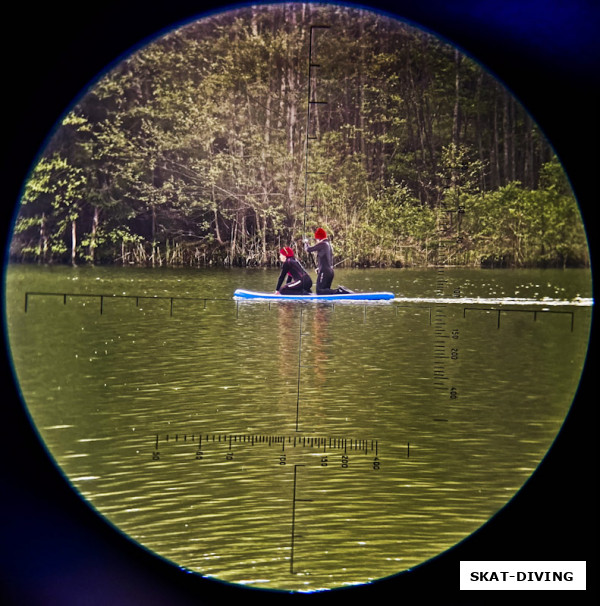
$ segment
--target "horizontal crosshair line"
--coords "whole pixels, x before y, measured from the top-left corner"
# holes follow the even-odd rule
[[[29,299],[34,296],[54,296],[63,298],[63,304],[66,304],[68,298],[79,298],[100,299],[100,313],[103,313],[104,300],[113,299],[135,299],[138,306],[140,300],[170,301],[170,311],[172,315],[174,301],[189,301],[204,302],[204,306],[209,301],[226,301],[238,304],[239,302],[229,298],[205,297],[190,297],[157,295],[135,295],[117,294],[95,293],[80,293],[58,292],[27,291],[25,294],[24,309],[27,313],[29,305]]]
[[[474,311],[497,312],[497,328],[500,328],[501,313],[532,313],[534,321],[537,321],[538,314],[554,314],[571,315],[571,333],[574,329],[574,312],[570,311],[541,310],[521,309],[508,309],[486,308],[475,308],[465,307],[463,310],[463,318],[466,318],[467,311]]]
[[[62,297],[65,305],[68,298],[100,298],[100,312],[102,313],[104,300],[124,299],[170,301],[172,314],[173,310],[173,303],[177,301],[190,301],[203,302],[206,307],[206,302],[223,302],[234,304],[238,312],[240,306],[261,304],[267,303],[268,308],[271,309],[273,301],[241,301],[228,297],[194,297],[159,295],[148,295],[101,293],[84,293],[40,291],[27,291],[24,296],[24,312],[28,311],[30,297],[38,296],[47,296]],[[530,313],[534,315],[534,322],[539,314],[559,314],[571,316],[571,331],[574,331],[574,312],[570,311],[522,309],[516,309],[463,306],[463,317],[467,318],[467,312],[496,312],[498,316],[497,326],[500,327],[500,318],[502,313]],[[429,309],[429,324],[440,324],[434,327],[437,337],[444,336],[438,332],[445,324],[445,320],[441,319],[438,323],[432,316],[432,306],[433,300],[412,301],[410,305],[392,304],[397,314],[399,309],[407,310],[414,309]],[[334,311],[336,304],[332,301],[323,301],[322,303]],[[536,304],[543,304],[543,302],[532,301],[531,303],[525,302],[519,304],[524,306]],[[363,305],[366,313],[367,304],[359,301],[354,301],[355,306]]]

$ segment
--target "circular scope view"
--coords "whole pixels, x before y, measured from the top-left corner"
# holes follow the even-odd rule
[[[161,35],[102,75],[61,118],[26,180],[15,218],[5,289],[6,319],[13,365],[26,409],[50,455],[77,492],[102,517],[137,544],[189,572],[240,586],[309,593],[367,583],[405,571],[444,553],[480,528],[511,500],[536,469],[554,441],[571,406],[586,357],[593,301],[589,254],[583,222],[569,182],[547,139],[516,98],[478,63],[430,33],[378,13],[330,4],[253,5],[200,18]]]

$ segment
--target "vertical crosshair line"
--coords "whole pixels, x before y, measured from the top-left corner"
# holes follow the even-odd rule
[[[307,200],[308,192],[308,181],[309,137],[310,121],[311,89],[311,69],[312,63],[313,27],[310,28],[309,43],[308,76],[307,95],[306,133],[305,134],[305,163],[304,186],[304,202],[303,225],[303,239],[306,239]]]
[[[296,416],[296,421],[295,430],[299,432],[299,417],[300,395],[301,371],[302,338],[303,334],[303,309],[301,306],[300,313],[299,340],[298,345],[298,366],[297,389]]]
[[[308,74],[307,97],[306,131],[305,140],[305,164],[304,187],[304,205],[303,228],[303,239],[306,239],[307,200],[308,198],[308,179],[309,169],[308,165],[309,157],[310,121],[311,112],[310,111],[311,105],[320,103],[312,100],[312,68],[319,66],[313,63],[312,55],[313,53],[313,31],[316,29],[329,29],[329,26],[323,25],[315,25],[310,27],[309,42]]]
[[[294,567],[294,551],[295,543],[296,511],[296,503],[300,500],[296,498],[297,480],[297,468],[306,466],[303,464],[295,464],[294,467],[293,495],[292,500],[292,517],[291,540],[290,568],[290,574],[295,574]],[[313,501],[310,499],[301,499],[308,502]]]

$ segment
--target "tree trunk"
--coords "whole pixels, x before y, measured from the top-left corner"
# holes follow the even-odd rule
[[[510,123],[510,154],[511,170],[510,168],[511,181],[515,181],[517,178],[517,168],[516,164],[517,160],[516,147],[516,121],[515,102],[513,97],[509,95]]]
[[[455,48],[455,92],[453,114],[452,139],[452,160],[451,185],[453,190],[456,191],[459,177],[457,164],[456,163],[460,141],[460,75],[461,53]]]
[[[294,158],[295,146],[295,135],[297,119],[296,90],[296,74],[291,60],[288,58],[286,74],[288,103],[287,123],[288,127],[287,136],[287,141],[288,151],[290,158]]]
[[[359,21],[359,33],[360,55],[358,63],[358,95],[359,99],[358,108],[358,150],[361,155],[361,160],[365,165],[365,167],[368,171],[369,169],[364,147],[365,113],[365,98],[364,94],[365,82],[365,76],[363,67],[365,63],[365,52],[364,45],[360,43],[364,35],[364,22],[361,18]]]
[[[220,245],[224,245],[220,232],[218,212],[218,205],[215,199],[214,187],[212,192],[213,204],[213,210],[215,226],[215,235],[217,240]]]
[[[77,240],[76,221],[74,218],[71,223],[71,262],[73,266],[76,266],[76,256]]]
[[[260,245],[262,249],[261,264],[266,265],[268,257],[267,254],[267,234],[266,236],[267,228],[267,219],[265,214],[264,218],[264,222],[261,222],[261,218],[259,210],[255,210],[256,219],[257,223],[257,235],[262,241]]]
[[[493,121],[493,135],[492,156],[491,161],[493,177],[493,187],[496,188],[501,185],[500,164],[499,135],[498,114],[497,99],[494,104]]]
[[[94,206],[94,212],[90,237],[89,251],[90,261],[93,265],[95,261],[95,252],[96,244],[97,230],[99,223],[99,208]]]
[[[509,113],[509,96],[506,90],[504,94],[503,115],[503,183],[506,184],[510,179],[510,136]]]
[[[460,142],[460,72],[461,58],[462,56],[458,49],[455,49],[455,93],[453,113],[453,118],[452,141],[457,150]]]
[[[233,219],[231,238],[230,257],[230,265],[235,265],[236,254],[237,248],[236,244],[238,227],[237,217]]]
[[[47,237],[45,231],[46,218],[45,213],[42,213],[40,225],[39,239],[38,254],[38,263],[46,263],[47,243]]]
[[[482,166],[485,164],[485,159],[483,150],[482,133],[481,106],[481,97],[483,78],[483,73],[479,73],[477,80],[476,107],[476,134],[475,134],[477,145],[479,162],[481,162]],[[484,169],[481,172],[480,188],[485,191],[486,185],[486,174]]]

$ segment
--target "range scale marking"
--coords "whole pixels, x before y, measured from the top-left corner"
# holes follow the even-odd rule
[[[297,547],[304,536],[301,532],[302,524],[298,518],[303,505],[318,502],[318,495],[308,496],[299,488],[299,483],[309,472],[307,463],[288,462],[287,453],[294,450],[316,454],[314,465],[321,468],[340,469],[349,472],[360,467],[364,468],[365,457],[368,457],[369,468],[374,472],[380,471],[381,465],[378,440],[290,435],[240,434],[205,433],[199,434],[175,434],[155,435],[152,460],[161,464],[163,460],[170,460],[166,451],[174,446],[190,446],[189,457],[201,462],[208,458],[220,456],[227,461],[234,461],[238,454],[240,448],[265,449],[275,449],[277,453],[273,460],[273,465],[281,470],[293,467],[293,480],[290,506],[291,510],[290,531],[288,539],[289,557],[289,571],[290,575],[307,574],[307,570],[298,568]],[[410,444],[406,445],[406,457],[410,458]],[[224,453],[218,453],[219,446],[226,448]],[[336,453],[340,459],[334,460],[331,453]],[[360,462],[356,465],[354,460],[358,455]]]
[[[298,390],[293,402],[290,396],[286,433],[201,432],[184,422],[178,426],[183,431],[148,433],[141,456],[153,473],[176,477],[169,466],[185,462],[186,471],[205,479],[208,494],[217,471],[226,477],[243,476],[245,482],[257,477],[273,477],[275,484],[289,490],[278,503],[288,540],[283,552],[290,555],[279,559],[279,568],[286,575],[315,574],[326,555],[315,556],[308,546],[313,544],[308,526],[323,524],[330,520],[323,514],[325,503],[324,492],[352,482],[363,484],[371,479],[374,485],[387,485],[401,460],[416,474],[430,463],[431,451],[422,449],[421,436],[412,434],[408,443],[408,434],[401,442],[385,441],[386,458],[382,459],[380,441],[370,438],[384,429],[375,425],[366,429],[372,434],[368,438],[314,435],[320,428],[308,422],[303,405],[308,393],[301,389],[311,366],[302,350],[309,345],[310,325],[307,321],[314,308],[311,304],[293,303],[296,308],[290,332],[297,337],[289,342],[290,363],[289,370],[290,385],[297,382]],[[423,337],[430,339],[435,381],[440,383],[431,420],[443,431],[447,431],[463,400],[467,401],[472,390],[466,381],[457,382],[460,369],[451,352],[459,342],[464,347],[469,338],[471,324],[495,335],[506,328],[495,319],[512,310],[526,319],[528,311],[534,323],[540,313],[568,313],[571,317],[554,316],[566,333],[573,330],[573,312],[552,311],[541,308],[494,309],[488,306],[462,305],[461,297],[455,297],[452,305],[429,303],[423,304],[393,301],[376,304],[362,304],[355,312],[344,304],[327,304],[327,313],[336,314],[338,309],[350,311],[348,318],[368,328],[370,323],[389,322],[405,326],[407,317],[414,316]],[[271,309],[280,309],[288,303],[237,303],[229,300],[198,298],[190,302],[208,313],[213,306],[225,307],[234,303],[231,314],[243,320],[243,309],[263,311],[267,315]],[[28,293],[36,297],[36,304],[25,310],[38,318],[56,305],[50,300],[43,301],[44,297],[62,296],[61,309],[68,310],[69,293],[36,293]],[[436,299],[446,295],[452,284],[446,267],[439,267]],[[104,298],[100,313],[118,314]],[[174,298],[155,302],[159,311],[167,303],[172,313]],[[465,362],[475,366],[479,359],[471,354],[465,356]],[[91,305],[88,313],[98,313],[96,305]],[[460,339],[453,338],[455,329],[459,331]],[[451,387],[458,388],[453,399]],[[293,414],[296,405],[295,434]],[[448,406],[450,398],[458,401]],[[491,321],[482,320],[488,313]]]
[[[379,457],[379,442],[375,439],[363,439],[336,437],[289,435],[241,434],[211,433],[174,434],[156,434],[153,438],[152,460],[158,461],[165,458],[165,450],[176,445],[190,445],[190,456],[198,460],[202,460],[220,446],[226,447],[225,459],[234,460],[234,450],[241,447],[274,448],[281,453],[295,449],[300,449],[325,454],[332,452],[338,452],[342,457],[342,467],[348,467],[349,454],[373,456],[373,469],[379,470],[381,465]],[[410,457],[410,444],[406,444],[407,457]],[[279,455],[279,464],[284,465],[286,460]]]
[[[372,477],[373,485],[386,485],[401,459],[416,473],[429,463],[430,452],[421,449],[420,436],[412,435],[411,442],[390,441],[386,448],[390,458],[382,461],[379,440],[373,439],[310,435],[305,432],[318,430],[318,426],[310,426],[304,415],[304,400],[310,395],[302,389],[313,365],[304,360],[303,349],[311,334],[307,320],[315,304],[293,302],[297,309],[295,332],[298,338],[290,342],[290,353],[298,363],[290,365],[290,382],[297,383],[295,398],[295,421],[292,404],[289,410],[289,434],[196,432],[159,433],[148,435],[148,449],[142,452],[153,474],[172,474],[169,465],[186,461],[185,468],[194,475],[199,468],[210,493],[210,480],[217,469],[228,478],[243,476],[246,482],[258,477],[274,477],[290,490],[279,502],[284,507],[282,520],[286,527],[287,541],[284,574],[309,575],[319,569],[319,558],[313,559],[309,528],[328,519],[322,511],[333,502],[326,500],[325,493],[353,482],[362,485]],[[472,365],[478,361],[466,347],[471,321],[495,333],[505,325],[499,321],[504,313],[529,314],[535,323],[541,313],[566,315],[571,322],[561,324],[573,333],[574,311],[550,309],[554,303],[545,301],[497,301],[472,300],[461,296],[461,286],[452,283],[447,273],[452,241],[444,241],[439,250],[449,253],[444,259],[440,256],[434,298],[399,297],[392,301],[373,303],[319,303],[320,308],[327,307],[332,315],[336,310],[361,305],[361,314],[351,314],[352,321],[367,325],[372,321],[402,322],[412,313],[420,315],[419,321],[430,326],[423,329],[432,344],[433,375],[431,385],[436,394],[434,411],[429,418],[442,432],[450,428],[464,397],[467,402],[471,391],[468,381],[460,382],[459,352]],[[243,309],[271,310],[287,306],[289,302],[242,302],[224,298],[117,295],[81,293],[56,293],[35,291],[25,294],[25,312],[43,310],[43,306],[31,305],[32,299],[60,297],[64,306],[72,298],[84,303],[96,299],[91,311],[98,309],[100,314],[116,313],[109,302],[117,298],[135,300],[135,306],[152,304],[156,311],[165,311],[172,317],[191,308],[195,310],[235,305],[231,310],[237,321],[244,317]],[[483,314],[489,314],[496,322],[479,323]],[[373,433],[379,433],[382,428],[372,426]],[[553,302],[566,305],[571,302]]]
[[[304,454],[317,455],[312,458],[317,466],[345,471],[355,469],[354,462],[357,457],[362,468],[366,461],[375,473],[381,469],[379,440],[300,435],[301,401],[301,374],[303,369],[311,367],[302,363],[303,338],[307,336],[303,322],[304,307],[300,307],[299,320],[296,415],[295,422],[296,435],[284,435],[224,433],[158,433],[149,437],[150,465],[161,466],[175,460],[191,459],[200,462],[212,460],[238,461],[250,449],[263,453],[275,453],[270,462],[289,474],[293,466],[293,488],[291,497],[290,554],[289,573],[298,575],[295,548],[301,536],[298,530],[298,512],[303,503],[313,503],[316,498],[303,492],[300,482],[312,472],[306,463],[295,463]],[[433,327],[433,385],[439,396],[439,417],[433,421],[449,421],[445,407],[448,400],[455,400],[464,395],[457,387],[459,340],[463,352],[463,323],[459,328],[457,315],[447,311],[446,303],[462,304],[459,287],[454,289],[450,299],[445,298],[449,282],[445,275],[445,267],[451,265],[453,256],[462,243],[460,228],[464,208],[460,206],[453,209],[440,211],[447,216],[440,223],[438,274],[435,299],[412,299],[399,297],[394,304],[395,312],[424,308],[429,310],[429,325]],[[181,297],[32,292],[25,293],[25,313],[33,297],[61,296],[65,305],[70,298],[97,299],[100,315],[110,310],[108,301],[115,298],[134,299],[136,306],[155,300],[157,305],[166,306],[171,317],[187,305],[207,307],[209,301],[227,305],[234,303],[236,318],[240,315],[240,302],[209,297]],[[305,152],[304,233],[306,233],[307,214],[318,210],[312,201],[309,208],[308,187],[308,176],[323,174],[309,166],[309,141],[316,139],[311,130],[311,107],[315,116],[318,107],[328,103],[315,95],[313,71],[320,67],[313,57],[313,33],[330,26],[311,26],[308,74],[308,92]],[[500,329],[501,314],[505,312],[531,312],[534,322],[540,310],[471,307],[463,308],[462,321],[466,323],[478,312],[497,313],[497,329]],[[411,458],[411,444],[406,442],[406,459]],[[572,311],[557,312],[571,315],[571,332],[573,331],[574,315]],[[366,324],[370,307],[365,304],[363,318]],[[297,453],[299,457],[286,457],[290,452]],[[524,305],[540,305],[536,300]],[[405,445],[389,444],[397,449]]]

